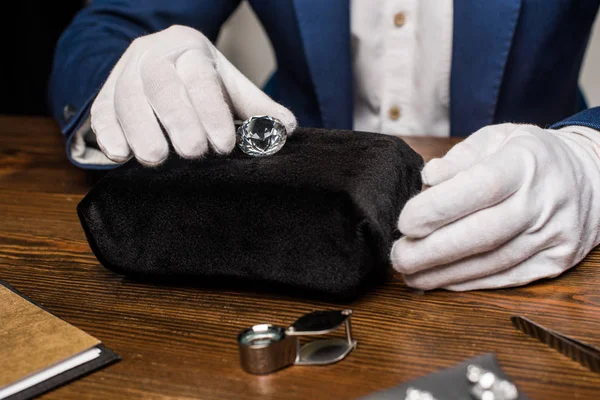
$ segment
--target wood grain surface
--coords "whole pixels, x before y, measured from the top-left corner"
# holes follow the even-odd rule
[[[98,338],[123,357],[123,361],[45,395],[49,399],[177,398],[182,399],[269,399],[356,398],[460,362],[466,358],[493,351],[506,372],[531,399],[600,399],[600,377],[550,348],[514,329],[509,316],[520,314],[577,339],[600,347],[600,251],[595,250],[576,268],[558,278],[515,289],[460,293],[441,291],[423,293],[408,289],[399,277],[345,306],[354,309],[353,326],[358,348],[343,362],[325,367],[293,367],[265,377],[251,376],[240,370],[235,336],[243,328],[260,322],[290,325],[300,314],[317,309],[337,309],[340,305],[263,293],[240,292],[233,290],[167,286],[138,283],[104,269],[91,253],[76,215],[75,206],[100,175],[79,170],[66,160],[63,138],[54,122],[44,118],[0,117],[0,277],[62,318]],[[427,159],[444,154],[456,141],[428,138],[406,140]]]

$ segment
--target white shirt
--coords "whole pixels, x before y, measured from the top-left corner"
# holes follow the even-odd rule
[[[453,0],[351,0],[351,37],[354,83],[354,130],[408,135],[450,136],[449,93],[453,29]]]

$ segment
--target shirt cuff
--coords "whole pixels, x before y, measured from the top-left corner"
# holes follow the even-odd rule
[[[121,165],[113,161],[104,155],[97,144],[96,137],[91,128],[90,117],[89,112],[83,121],[68,138],[66,145],[67,156],[72,163],[78,167],[85,169],[100,170],[104,170],[113,169]]]

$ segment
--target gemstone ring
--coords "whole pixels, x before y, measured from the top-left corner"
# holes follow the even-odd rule
[[[287,137],[286,129],[282,122],[274,117],[266,116],[253,116],[243,122],[237,131],[237,145],[245,154],[256,157],[270,156],[278,152],[285,144]]]

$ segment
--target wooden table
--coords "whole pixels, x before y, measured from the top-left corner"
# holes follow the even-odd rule
[[[45,395],[50,399],[184,398],[253,399],[355,398],[452,365],[469,357],[488,352],[495,352],[503,368],[532,399],[600,399],[600,377],[514,329],[509,320],[510,315],[522,314],[573,337],[600,347],[600,251],[596,250],[577,268],[556,279],[516,289],[466,293],[436,291],[423,294],[406,288],[400,277],[345,307],[354,308],[353,327],[360,346],[344,362],[326,367],[295,367],[262,377],[248,375],[240,369],[235,338],[240,329],[261,322],[289,324],[302,313],[317,309],[336,309],[341,305],[289,298],[268,294],[157,286],[138,283],[104,269],[91,253],[76,215],[75,206],[99,176],[75,168],[66,160],[63,140],[55,123],[48,119],[0,117],[0,277],[62,318],[99,338],[124,358],[121,362]],[[453,141],[441,139],[410,139],[409,143],[427,159],[442,154],[451,147]]]

